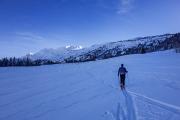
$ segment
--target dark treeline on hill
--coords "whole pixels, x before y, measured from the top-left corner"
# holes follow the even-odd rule
[[[175,33],[177,34],[173,34],[170,38],[166,38],[164,41],[154,40],[152,42],[148,43],[141,44],[141,43],[136,46],[131,47],[123,49],[120,48],[122,47],[117,46],[111,49],[106,48],[106,46],[102,46],[96,49],[82,55],[76,57],[71,56],[71,57],[65,59],[66,64],[67,63],[84,62],[97,60],[104,59],[126,55],[135,54],[143,54],[158,51],[160,51],[172,49],[176,49],[176,52],[180,52],[180,33]]]
[[[55,62],[48,60],[39,60],[41,59],[37,60],[34,60],[34,61],[28,58],[29,57],[23,58],[19,58],[12,57],[8,58],[4,58],[0,59],[0,67],[4,67],[15,66],[38,66],[42,65],[55,64]]]

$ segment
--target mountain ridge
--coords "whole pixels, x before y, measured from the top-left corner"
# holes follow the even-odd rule
[[[172,49],[176,49],[176,52],[180,52],[180,33],[176,33],[174,34],[170,34],[158,35],[154,36],[140,37],[123,41],[111,42],[105,44],[93,45],[92,46],[87,48],[83,48],[82,46],[67,46],[55,49],[51,48],[47,48],[43,49],[36,53],[32,53],[28,54],[27,55],[20,58],[11,57],[9,58],[4,58],[0,59],[0,65],[1,67],[14,66],[34,66],[54,64],[72,63],[83,62],[99,60],[111,58],[125,55],[136,54],[142,54],[152,52],[167,50]]]
[[[27,56],[31,59],[35,60],[39,59],[43,60],[51,60],[55,62],[61,63],[65,63],[80,62],[91,61],[99,59],[104,59],[118,56],[130,54],[135,54],[139,53],[152,52],[161,49],[157,47],[162,45],[159,44],[161,44],[166,40],[172,37],[177,34],[178,36],[179,34],[180,33],[176,33],[174,34],[168,34],[149,36],[141,37],[137,37],[132,39],[122,40],[114,42],[110,42],[103,44],[99,44],[93,45],[89,47],[85,48],[78,46],[72,47],[74,46],[70,46],[71,49],[67,50],[65,49],[61,51],[58,51],[58,49],[47,49],[41,50],[33,55]],[[80,48],[81,49],[76,49],[76,48]]]

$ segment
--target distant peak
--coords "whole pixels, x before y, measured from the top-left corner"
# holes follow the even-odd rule
[[[69,50],[79,50],[83,48],[83,47],[79,45],[80,46],[76,46],[68,45],[64,47]]]
[[[33,55],[35,53],[31,52],[30,51],[29,55]]]
[[[26,57],[30,57],[34,55],[35,54],[31,52],[27,54],[26,53]]]
[[[30,52],[25,56],[30,56],[35,54],[31,52]]]

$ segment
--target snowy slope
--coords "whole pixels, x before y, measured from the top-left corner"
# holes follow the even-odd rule
[[[125,49],[136,47],[141,44],[147,46],[151,44],[154,46],[159,44],[161,42],[173,36],[175,34],[166,34],[162,35],[150,36],[144,37],[140,37],[128,40],[124,40],[116,42],[112,42],[104,44],[94,45],[91,46],[86,48],[82,48],[81,46],[73,46],[63,47],[56,49],[48,48],[41,50],[38,52],[34,54],[28,54],[27,56],[34,60],[39,59],[46,59],[56,61],[60,61],[58,62],[65,61],[63,60],[72,56],[76,59],[75,57],[81,56],[83,59],[87,59],[83,57],[85,57],[90,54],[92,55],[97,54],[96,58],[97,57],[102,55],[109,50],[113,50],[116,53]]]
[[[180,73],[179,75],[180,67],[180,54],[175,53],[172,51],[165,51],[163,52],[158,52],[146,54],[141,54],[118,57],[110,59],[76,64],[70,64],[50,65],[35,67],[18,67],[0,68],[0,120],[180,120],[180,101],[179,103],[180,96]],[[119,89],[117,74],[118,67],[122,63],[124,63],[128,70],[127,81],[127,90],[123,92]]]
[[[153,43],[161,42],[165,40],[166,38],[170,38],[170,37],[174,35],[172,34],[165,34],[163,35],[150,36],[144,37],[139,37],[132,39],[119,41],[117,42],[112,42],[100,45],[98,46],[101,47],[105,47],[107,49],[112,49],[116,47],[120,47],[122,49],[130,48],[136,46],[138,46],[140,44],[145,44],[147,45]]]
[[[55,49],[51,48],[47,48],[43,49],[38,52],[33,54],[32,53],[30,54],[25,55],[34,60],[39,59],[46,59],[56,61],[60,61],[65,60],[63,59],[74,55],[75,57],[75,55],[79,55],[81,52],[83,48],[81,47],[83,46],[64,46],[66,47],[62,47]]]

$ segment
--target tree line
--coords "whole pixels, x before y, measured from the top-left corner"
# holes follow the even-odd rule
[[[39,60],[41,59],[35,60],[31,60],[31,59],[27,57],[23,58],[18,58],[14,57],[6,58],[8,57],[0,59],[0,67],[4,67],[15,66],[37,66],[49,64],[55,64],[57,63],[50,60]]]

